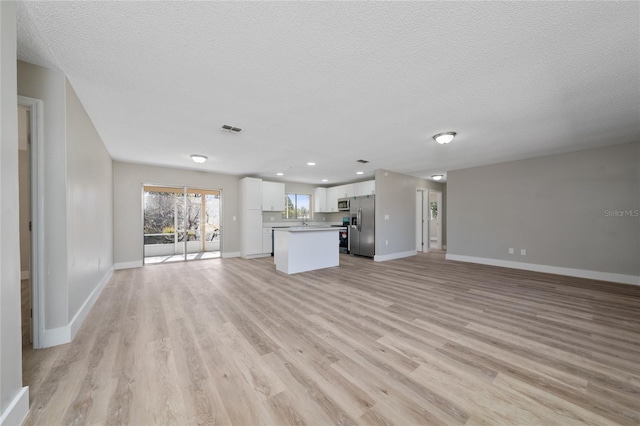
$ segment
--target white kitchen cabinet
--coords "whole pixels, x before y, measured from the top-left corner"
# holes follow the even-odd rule
[[[347,184],[342,186],[342,190],[341,195],[342,193],[345,195],[338,197],[341,198],[349,198],[359,194],[355,194],[355,185],[353,184]]]
[[[372,195],[375,194],[375,180],[371,180],[371,181],[360,182],[354,184],[354,196],[368,195]]]
[[[271,254],[272,248],[272,228],[263,228],[262,241],[262,252],[265,254]]]
[[[263,239],[262,216],[262,212],[259,210],[248,210],[241,213],[241,257],[257,257],[263,254]]]
[[[327,188],[317,187],[314,192],[314,198],[313,202],[314,206],[314,213],[322,213],[327,212]]]
[[[247,178],[240,179],[240,206],[241,210],[261,210],[263,198],[262,197],[262,180],[257,178]]]
[[[239,183],[239,187],[240,251],[241,256],[245,258],[261,257],[265,255],[263,251],[262,202],[262,183],[261,179],[253,178],[242,178]]]
[[[271,182],[262,181],[262,211],[285,211],[285,183]]]
[[[314,201],[314,212],[338,212],[338,199],[364,195],[370,195],[375,194],[375,180],[372,180],[353,184],[349,184],[326,188],[315,188]]]
[[[337,199],[345,197],[340,195],[341,187],[331,187],[327,188],[326,195],[326,212],[338,212],[338,206]]]
[[[375,180],[371,180],[362,183],[362,187],[363,191],[362,195],[374,195],[375,193],[376,184]]]
[[[348,198],[352,196],[353,189],[353,185],[342,185],[334,187],[331,188],[336,194],[337,199],[344,198]]]

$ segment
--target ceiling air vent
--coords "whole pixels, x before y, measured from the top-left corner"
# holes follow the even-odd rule
[[[229,132],[233,132],[238,133],[243,129],[236,127],[235,127],[228,125],[224,124],[226,125],[222,125],[221,130],[222,130]]]
[[[366,160],[360,159],[356,161],[363,164],[369,163],[368,162],[370,161]]]

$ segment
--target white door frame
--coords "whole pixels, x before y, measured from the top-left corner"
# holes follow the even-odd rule
[[[44,187],[43,116],[43,101],[41,100],[22,96],[18,96],[18,105],[29,109],[30,115],[30,157],[29,161],[30,169],[31,219],[31,253],[30,270],[32,309],[33,343],[34,350],[40,348],[40,336],[44,329],[44,293],[43,289],[44,267]]]
[[[442,248],[442,190],[430,189],[428,193],[428,203],[429,209],[433,201],[437,202],[438,207],[437,228],[437,242],[436,249],[441,250]],[[432,200],[431,193],[435,193],[436,195],[435,199]],[[428,244],[430,248],[430,234],[428,237]],[[430,220],[429,222],[429,235],[430,233]]]
[[[430,247],[429,244],[429,210],[425,208],[425,200],[428,207],[428,188],[420,188],[419,186],[416,190],[416,251],[428,252]],[[422,238],[422,249],[418,251],[418,239]],[[418,199],[420,199],[421,206],[418,209]],[[425,192],[427,192],[426,196],[425,198]],[[426,222],[427,226],[424,226]]]

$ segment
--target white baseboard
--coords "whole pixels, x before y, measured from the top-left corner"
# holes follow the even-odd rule
[[[114,266],[108,269],[96,287],[85,301],[80,309],[73,318],[69,325],[71,342],[82,324],[104,288],[112,276],[114,271]]]
[[[254,259],[268,257],[272,256],[270,254],[270,253],[261,253],[263,254],[258,254],[242,256],[242,258],[247,259]]]
[[[30,271],[28,270],[24,270],[26,271],[21,271],[21,280],[25,280],[30,279]]]
[[[484,258],[451,254],[447,254],[445,259],[449,260],[473,263],[517,269],[561,275],[597,280],[636,285],[640,285],[640,276],[629,275],[578,269],[552,266],[496,259]]]
[[[143,262],[144,261],[140,260],[139,261],[121,262],[115,263],[115,270],[127,269],[134,268],[142,267],[143,266]]]
[[[29,409],[29,387],[23,387],[1,415],[0,418],[0,426],[13,426],[20,425],[28,413]]]
[[[386,261],[403,258],[417,255],[417,251],[415,250],[411,250],[413,251],[410,251],[395,253],[384,255],[375,255],[374,257],[374,261],[379,262]]]
[[[40,331],[39,336],[39,342],[40,348],[46,348],[60,345],[65,344],[71,342],[71,331],[69,325],[61,327],[51,329],[47,329]]]
[[[114,267],[110,267],[106,272],[96,287],[85,301],[80,309],[73,318],[68,325],[52,329],[47,329],[40,332],[39,340],[40,348],[46,348],[63,344],[70,343],[73,339],[107,283],[112,276],[114,271]]]
[[[222,254],[222,258],[229,258],[240,257],[240,252],[223,252]]]

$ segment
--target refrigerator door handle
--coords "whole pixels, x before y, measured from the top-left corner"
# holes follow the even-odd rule
[[[361,232],[362,230],[362,210],[360,207],[358,210],[358,231]]]

